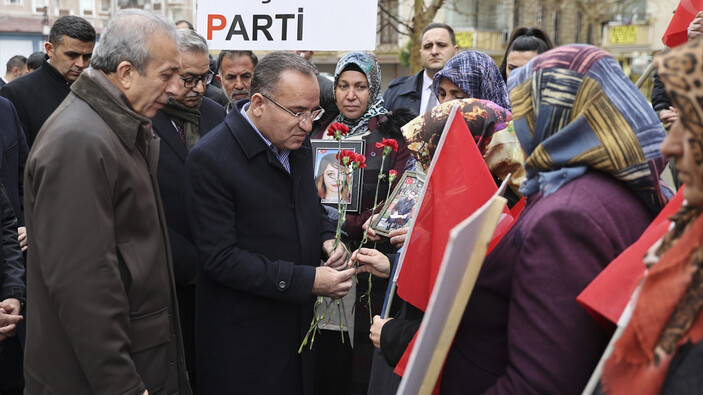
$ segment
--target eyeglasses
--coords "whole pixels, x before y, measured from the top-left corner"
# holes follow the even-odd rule
[[[207,73],[200,76],[190,77],[183,77],[179,75],[179,78],[183,80],[185,88],[192,88],[196,86],[200,82],[202,82],[204,87],[211,82],[213,78],[214,74],[209,70]]]
[[[261,95],[272,102],[277,106],[296,118],[298,123],[304,123],[309,117],[313,121],[319,120],[324,113],[324,108],[318,108],[312,111],[300,112],[295,113],[280,104],[266,94],[261,93]]]

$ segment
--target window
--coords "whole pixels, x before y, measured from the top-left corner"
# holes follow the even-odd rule
[[[482,30],[495,31],[501,31],[507,29],[507,2],[503,0],[456,0],[446,8],[447,15],[446,22],[455,29],[469,29],[473,28]]]
[[[378,27],[379,31],[378,34],[379,44],[397,44],[398,40],[398,33],[396,29],[398,16],[398,0],[379,0],[378,5],[379,12],[378,13]]]
[[[23,5],[22,0],[4,0],[4,4],[11,5]]]
[[[95,5],[94,0],[80,0],[80,5],[83,15],[93,15]]]
[[[49,4],[48,0],[32,0],[32,8],[34,12],[35,13],[40,14],[44,14],[45,10],[45,7],[47,7],[47,13]]]

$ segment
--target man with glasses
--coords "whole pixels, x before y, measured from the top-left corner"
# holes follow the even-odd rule
[[[186,160],[188,153],[203,135],[223,121],[226,114],[223,106],[204,96],[206,85],[213,79],[213,74],[209,69],[208,45],[205,39],[194,31],[187,29],[178,29],[176,33],[182,65],[178,75],[179,79],[174,94],[167,103],[152,119],[152,127],[161,139],[157,176],[170,238],[184,346],[186,354],[186,363],[191,385],[194,389],[196,384],[194,323],[195,317],[195,276],[197,265],[197,250],[185,214],[183,182]]]
[[[335,224],[330,221],[320,202],[314,182],[312,152],[308,136],[313,122],[324,113],[319,106],[319,89],[312,64],[291,52],[279,51],[267,55],[257,65],[251,82],[251,99],[238,101],[223,123],[207,134],[191,152],[186,167],[186,204],[189,220],[199,254],[196,305],[198,392],[205,394],[243,393],[280,394],[312,394],[314,350],[304,349],[300,355],[298,349],[310,325],[316,295],[340,298],[351,288],[353,269],[346,269],[343,246],[334,247]],[[323,253],[326,260],[324,265],[319,265]]]

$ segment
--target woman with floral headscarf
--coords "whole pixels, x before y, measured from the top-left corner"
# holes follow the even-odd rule
[[[380,92],[381,76],[380,67],[374,55],[362,52],[351,52],[342,57],[336,67],[334,77],[334,92],[338,111],[325,116],[311,133],[313,139],[332,139],[326,132],[332,122],[344,123],[350,129],[344,140],[365,140],[366,167],[363,173],[360,209],[358,213],[347,213],[344,226],[347,236],[346,242],[354,249],[362,239],[362,224],[371,217],[383,150],[375,145],[384,138],[394,138],[398,144],[398,152],[391,152],[383,162],[383,172],[386,176],[380,183],[378,196],[385,197],[389,188],[395,186],[388,184],[389,170],[395,170],[398,175],[402,174],[409,156],[407,145],[400,131],[400,127],[415,117],[410,109],[401,109],[391,112],[385,110]],[[322,322],[327,322],[316,341],[318,359],[316,376],[318,393],[323,394],[329,393],[342,394],[351,392],[352,352],[349,338],[341,345],[339,320],[335,310],[331,319],[325,317]],[[345,336],[351,331],[360,334],[353,337],[355,368],[370,366],[372,348],[367,334],[370,326],[369,317],[365,301],[359,301],[356,295],[363,295],[367,289],[367,274],[361,274],[356,288],[352,289],[342,301],[346,315],[343,329]],[[374,277],[371,298],[373,314],[379,314],[388,282]],[[353,312],[358,318],[348,317]]]
[[[602,379],[604,394],[700,394],[703,390],[703,318],[700,311],[703,306],[703,192],[703,106],[700,99],[703,95],[703,38],[698,38],[676,48],[656,59],[657,72],[679,115],[661,148],[663,154],[676,158],[678,176],[685,185],[684,194],[686,202],[672,219],[673,223],[668,233],[650,248],[643,261],[647,269],[638,292],[631,303],[635,304],[631,318],[604,367]]]
[[[653,110],[611,56],[595,46],[568,45],[546,52],[512,73],[508,82],[516,134],[526,154],[526,179],[520,190],[527,197],[526,206],[517,221],[485,260],[446,361],[441,384],[442,394],[575,394],[583,389],[607,342],[607,333],[576,303],[576,296],[609,262],[636,240],[665,202],[658,180],[658,166],[663,164],[658,148],[665,134]]]
[[[350,130],[343,139],[365,140],[366,165],[362,187],[361,209],[359,213],[347,214],[345,226],[349,239],[360,240],[363,232],[362,226],[371,214],[383,149],[376,147],[376,142],[381,142],[383,138],[392,138],[398,141],[398,151],[392,153],[385,159],[383,172],[387,175],[389,170],[393,169],[397,171],[398,175],[402,174],[410,154],[399,128],[413,118],[412,112],[404,108],[390,113],[383,107],[383,99],[380,94],[381,84],[381,73],[379,64],[373,55],[362,52],[351,52],[342,57],[336,67],[334,77],[334,91],[338,112],[326,114],[311,134],[311,138],[318,139],[333,138],[325,133],[332,122],[344,123]],[[386,178],[380,183],[379,196],[385,196],[389,186]]]

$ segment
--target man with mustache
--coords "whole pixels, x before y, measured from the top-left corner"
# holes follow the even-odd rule
[[[195,388],[194,328],[195,310],[195,278],[197,263],[197,250],[185,215],[186,209],[183,197],[183,182],[186,159],[190,150],[201,137],[225,119],[224,107],[203,95],[213,75],[209,68],[208,46],[206,40],[194,31],[187,29],[178,29],[176,33],[182,65],[174,94],[167,103],[152,119],[152,125],[155,132],[161,139],[157,176],[167,222],[175,273],[176,285],[186,358],[186,363],[192,387]]]
[[[146,10],[128,9],[114,14],[103,30],[90,69],[83,72],[71,86],[71,92],[45,124],[28,158],[25,174],[25,211],[29,242],[27,265],[27,344],[24,364],[27,394],[191,394],[184,359],[169,238],[157,178],[160,139],[153,134],[151,120],[183,83],[178,74],[181,64],[174,23],[159,15]]]
[[[27,144],[31,148],[37,135],[44,123],[70,92],[70,86],[89,65],[96,39],[96,32],[92,25],[85,19],[75,16],[64,16],[55,21],[50,31],[49,40],[45,45],[46,52],[49,57],[35,73],[30,73],[17,79],[0,89],[0,95],[10,100],[16,108],[24,132],[27,138]]]
[[[218,65],[219,75],[216,77],[223,87],[230,102],[226,109],[228,113],[232,108],[235,101],[243,99],[248,99],[250,94],[251,81],[254,71],[254,69],[258,62],[257,56],[251,51],[244,51],[222,50],[218,57]]]

